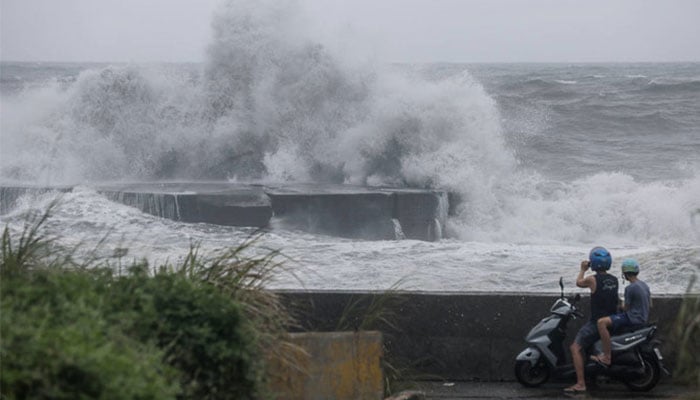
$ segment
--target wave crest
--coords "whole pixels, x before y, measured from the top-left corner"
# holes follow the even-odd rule
[[[3,102],[1,178],[55,184],[109,180],[224,179],[278,181],[305,181],[440,188],[454,192],[463,200],[447,229],[465,239],[517,242],[571,242],[637,240],[647,242],[685,243],[692,234],[686,214],[697,207],[700,190],[697,179],[677,185],[663,182],[644,184],[620,174],[603,174],[566,184],[547,181],[539,175],[519,170],[515,157],[504,139],[497,104],[466,72],[440,80],[428,80],[409,70],[349,62],[338,55],[340,51],[314,39],[294,2],[271,0],[230,0],[219,10],[213,25],[214,36],[203,73],[134,66],[111,67],[82,72],[72,85],[48,85]],[[509,88],[526,99],[533,93],[547,92],[547,97],[578,96],[575,85],[533,79]]]

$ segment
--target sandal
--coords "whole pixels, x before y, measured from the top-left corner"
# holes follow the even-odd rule
[[[586,392],[586,388],[581,388],[575,385],[574,385],[564,389],[564,392],[573,394],[584,393]]]
[[[606,368],[610,367],[611,361],[606,357],[602,354],[598,354],[600,355],[592,355],[591,354],[590,359],[594,361],[600,365]]]

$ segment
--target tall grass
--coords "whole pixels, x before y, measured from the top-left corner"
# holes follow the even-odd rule
[[[51,211],[55,206],[57,202],[53,202],[44,213],[31,213],[27,217],[17,243],[13,242],[8,225],[4,228],[1,241],[2,251],[2,272],[4,276],[19,273],[24,270],[42,266],[40,267],[52,266],[61,262],[57,259],[49,261],[51,252],[50,249],[54,241],[41,232],[41,228],[49,217]]]
[[[13,235],[7,226],[3,232],[0,270],[1,392],[3,398],[65,398],[242,399],[267,397],[265,360],[274,357],[283,360],[298,359],[299,350],[285,340],[287,330],[294,322],[276,295],[263,288],[281,267],[279,251],[268,250],[261,256],[247,256],[253,247],[259,245],[260,234],[255,234],[239,245],[210,256],[201,256],[198,245],[193,245],[182,263],[151,266],[145,261],[128,264],[126,275],[114,270],[110,260],[89,256],[76,261],[75,250],[62,249],[42,230],[55,203],[45,213],[29,215],[21,232]]]
[[[677,319],[674,332],[674,341],[678,346],[678,355],[674,375],[677,382],[689,385],[696,389],[696,394],[690,398],[700,400],[700,296],[696,295],[691,295],[693,286],[697,281],[697,276],[693,276],[688,286],[687,293],[683,300]]]
[[[351,297],[343,310],[335,327],[336,331],[361,330],[381,330],[385,331],[398,330],[396,323],[400,317],[400,309],[406,298],[400,293],[400,286],[404,281],[400,280],[386,290],[378,293]]]
[[[244,255],[254,247],[260,248],[259,244],[262,234],[257,232],[237,246],[210,256],[201,256],[198,245],[192,245],[183,263],[174,269],[175,273],[184,275],[191,279],[211,285],[228,295],[242,306],[244,315],[251,324],[256,341],[257,351],[265,360],[274,359],[293,368],[300,368],[296,363],[304,352],[288,340],[288,330],[297,326],[297,323],[276,293],[265,289],[276,274],[286,269],[280,259],[285,259],[278,249],[267,249],[263,255],[252,257]]]
[[[693,295],[693,289],[698,279],[698,274],[692,276],[689,283],[680,309],[677,317],[673,335],[674,341],[677,345],[678,356],[674,373],[675,380],[680,383],[686,384],[695,389],[695,394],[689,397],[694,400],[700,400],[700,295]],[[696,209],[691,215],[691,223],[700,236],[700,225],[696,225],[696,220],[700,220],[700,209]],[[697,260],[696,265],[700,273],[700,260]]]
[[[335,331],[350,331],[377,330],[382,332],[384,337],[383,345],[384,355],[382,362],[382,367],[384,374],[384,389],[387,396],[409,389],[416,389],[413,380],[428,379],[441,379],[435,376],[417,375],[413,367],[421,360],[408,360],[399,358],[391,352],[391,345],[402,332],[400,326],[402,315],[402,310],[408,298],[400,291],[405,279],[400,279],[388,289],[377,293],[352,296],[345,305],[335,326]]]

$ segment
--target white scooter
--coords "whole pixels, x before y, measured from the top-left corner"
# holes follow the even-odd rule
[[[550,308],[550,315],[542,319],[527,335],[525,339],[529,346],[516,357],[515,368],[515,376],[522,385],[529,387],[536,387],[546,382],[552,377],[567,379],[575,378],[575,372],[572,364],[567,364],[564,348],[568,322],[572,319],[582,318],[583,314],[576,306],[581,297],[578,293],[573,299],[565,299],[563,281],[560,277],[561,295]],[[663,358],[659,349],[660,341],[653,339],[657,328],[653,323],[630,330],[620,332],[613,332],[612,341],[612,363],[608,368],[589,359],[589,354],[598,354],[603,351],[600,340],[586,350],[585,374],[592,379],[601,374],[622,382],[632,391],[649,391],[657,385],[662,372],[669,374],[662,362]]]

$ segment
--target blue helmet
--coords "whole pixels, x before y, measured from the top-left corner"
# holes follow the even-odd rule
[[[611,255],[605,248],[601,247],[595,247],[590,251],[589,256],[590,266],[593,271],[604,271],[610,269],[612,263],[612,259]]]
[[[630,258],[628,258],[623,261],[621,269],[624,274],[631,274],[635,275],[639,273],[639,266],[638,262],[634,259]]]

